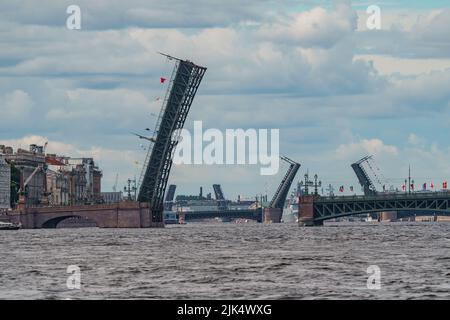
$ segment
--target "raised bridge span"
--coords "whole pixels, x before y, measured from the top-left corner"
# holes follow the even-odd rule
[[[11,220],[22,224],[23,228],[53,228],[65,219],[79,217],[91,220],[101,227],[122,228],[143,227],[164,227],[163,214],[163,200],[173,161],[173,154],[188,114],[199,86],[206,71],[206,67],[199,66],[191,61],[180,59],[164,54],[169,60],[175,61],[175,65],[173,70],[159,116],[152,137],[142,137],[151,142],[142,170],[139,182],[138,202],[126,203],[111,205],[81,205],[58,207],[27,207],[24,202],[19,202],[18,209],[11,214]]]
[[[324,197],[313,195],[307,195],[300,198],[299,215],[299,224],[306,226],[313,226],[322,225],[323,221],[347,216],[351,216],[368,213],[391,211],[415,211],[435,213],[439,213],[443,215],[450,215],[450,192],[430,192],[426,193],[390,193],[367,196],[356,196]]]

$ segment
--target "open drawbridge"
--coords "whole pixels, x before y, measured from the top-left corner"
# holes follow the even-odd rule
[[[286,157],[280,157],[280,158],[290,164],[290,165],[286,173],[276,191],[268,207],[263,209],[263,215],[262,219],[264,223],[278,223],[282,220],[283,210],[288,193],[296,174],[300,168],[300,164]]]
[[[152,213],[152,222],[163,222],[163,207],[164,195],[172,164],[174,149],[179,139],[181,131],[183,127],[197,90],[206,71],[205,67],[199,66],[187,60],[182,60],[171,56],[165,55],[168,59],[176,61],[170,80],[162,106],[151,141],[153,142],[149,148],[139,181],[139,187],[138,202],[148,202]]]
[[[269,208],[283,209],[288,193],[296,174],[300,168],[300,164],[295,162],[287,157],[282,156],[281,159],[289,163],[290,166],[279,186],[270,203]]]
[[[363,165],[363,164],[367,163],[370,169],[373,171],[373,170],[370,164],[369,160],[372,159],[372,156],[367,156],[352,164],[351,166],[355,173],[361,186],[363,189],[364,195],[368,196],[377,194],[377,191],[375,186],[373,182]],[[375,177],[377,177],[376,174]]]

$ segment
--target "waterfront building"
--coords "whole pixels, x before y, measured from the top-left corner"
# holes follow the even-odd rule
[[[15,153],[11,147],[0,146],[0,153],[5,164],[1,166],[2,174],[0,182],[1,187],[0,194],[0,201],[8,203],[9,209],[10,197],[10,182],[11,178],[10,165],[11,164],[20,171],[20,191],[21,197],[19,202],[27,206],[43,206],[52,205],[56,206],[89,204],[102,203],[103,199],[101,192],[101,186],[102,172],[95,163],[93,158],[72,158],[64,156],[58,156],[54,154],[45,154],[45,147],[34,144],[30,146],[29,150],[19,149]],[[9,176],[8,180],[5,176]]]

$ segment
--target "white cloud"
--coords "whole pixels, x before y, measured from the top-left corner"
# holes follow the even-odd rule
[[[423,145],[424,141],[419,137],[416,134],[412,133],[408,136],[408,142],[409,144],[417,146],[418,145]]]
[[[361,157],[368,154],[371,155],[380,155],[384,153],[396,155],[398,151],[397,147],[391,145],[387,145],[380,139],[375,138],[373,139],[363,139],[357,142],[353,142],[346,144],[340,145],[336,150],[336,155],[341,158],[348,158],[348,157],[361,155]]]
[[[34,103],[29,94],[21,90],[15,90],[12,92],[7,93],[0,97],[1,114],[0,115],[0,123],[8,121],[16,121],[28,115],[32,109]]]
[[[283,16],[282,20],[271,25],[263,26],[259,32],[261,37],[270,39],[273,41],[283,43],[292,43],[299,46],[306,47],[321,47],[328,48],[334,45],[344,37],[352,33],[356,28],[357,17],[355,13],[348,4],[338,3],[333,11],[328,11],[321,7],[317,7],[305,12],[298,13],[291,15]]]
[[[378,55],[355,55],[354,60],[360,59],[374,63],[374,68],[383,75],[392,75],[397,73],[406,76],[415,76],[435,71],[439,71],[447,69],[450,69],[450,59],[417,59],[399,58],[390,56]]]
[[[398,28],[394,26],[388,29],[384,29],[380,31],[366,30],[361,30],[355,34],[355,38],[358,42],[360,51],[359,54],[366,54],[390,56],[405,59],[448,59],[450,56],[450,41],[448,30],[448,26],[450,23],[450,9],[440,9],[442,10],[424,11],[418,13],[414,11],[412,14],[404,13],[411,20],[415,17],[413,25],[403,28]],[[382,13],[382,22],[384,16]]]

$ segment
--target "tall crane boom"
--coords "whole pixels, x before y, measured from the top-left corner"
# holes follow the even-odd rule
[[[276,192],[269,205],[270,208],[274,208],[283,209],[288,193],[296,174],[298,171],[301,165],[286,157],[282,156],[281,159],[289,163],[290,166],[279,186]]]
[[[25,191],[26,186],[27,186],[36,174],[38,172],[44,169],[43,168],[42,166],[39,166],[35,168],[35,169],[28,178],[24,181],[23,186],[19,191],[20,192],[21,192]]]

